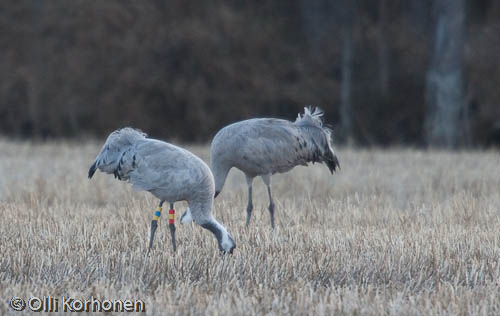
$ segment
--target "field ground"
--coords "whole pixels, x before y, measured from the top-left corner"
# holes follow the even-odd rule
[[[153,252],[146,256],[150,222],[158,201],[148,193],[133,192],[129,185],[98,172],[92,181],[87,179],[87,171],[101,145],[95,143],[77,144],[55,143],[35,145],[2,140],[0,144],[0,279],[0,315],[18,315],[7,304],[12,296],[71,296],[76,298],[141,299],[145,301],[147,314],[226,314],[405,315],[500,315],[500,152],[469,152],[420,151],[411,149],[365,150],[338,148],[342,170],[331,177],[326,166],[299,167],[286,174],[273,177],[273,192],[276,202],[277,230],[270,229],[267,194],[261,180],[256,179],[254,189],[254,216],[248,229],[244,227],[247,196],[244,176],[235,169],[215,205],[215,216],[227,226],[238,245],[233,256],[220,256],[213,235],[195,224],[177,225],[178,253],[173,256],[166,218],[161,218]],[[208,161],[208,147],[189,147],[195,152]],[[177,203],[177,224],[186,203]]]

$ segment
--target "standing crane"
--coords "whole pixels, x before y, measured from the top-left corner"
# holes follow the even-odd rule
[[[255,118],[234,123],[223,128],[216,134],[211,145],[211,168],[215,178],[215,198],[221,192],[230,169],[234,167],[244,172],[248,187],[248,199],[246,225],[248,227],[253,209],[252,198],[252,183],[255,176],[260,176],[266,184],[270,203],[269,207],[271,226],[275,228],[274,217],[274,204],[271,193],[270,179],[273,174],[286,172],[299,165],[307,166],[309,162],[321,162],[326,164],[332,174],[340,166],[332,146],[331,130],[323,125],[323,111],[318,108],[306,107],[303,114],[299,114],[295,122],[281,119],[269,118]]]
[[[176,251],[174,216],[174,202],[186,200],[189,206],[181,221],[185,223],[194,220],[194,222],[213,233],[217,239],[220,251],[232,253],[235,243],[225,228],[212,215],[214,195],[214,178],[208,166],[199,158],[190,152],[174,145],[158,140],[147,138],[146,134],[129,126],[115,131],[110,134],[89,170],[88,177],[91,179],[97,169],[109,174],[114,174],[115,178],[126,181],[132,184],[134,190],[150,192],[160,200],[159,209],[155,213],[151,225],[149,249],[152,248],[155,233],[164,202],[170,203],[169,218],[169,224],[174,252]]]

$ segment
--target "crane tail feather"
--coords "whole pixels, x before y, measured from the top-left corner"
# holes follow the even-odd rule
[[[97,168],[96,164],[98,163],[94,162],[91,166],[88,173],[88,177],[90,180],[93,176]]]
[[[334,171],[340,170],[340,164],[336,155],[331,155],[333,156],[329,159],[325,160],[325,162],[331,173],[332,175]]]

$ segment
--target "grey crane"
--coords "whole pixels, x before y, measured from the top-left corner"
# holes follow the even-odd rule
[[[248,199],[246,225],[248,227],[253,209],[252,198],[252,183],[254,177],[261,176],[267,187],[270,202],[269,209],[272,227],[274,228],[274,204],[271,192],[270,179],[272,174],[286,172],[298,165],[306,166],[310,162],[321,162],[326,164],[332,174],[340,165],[332,147],[331,130],[323,125],[323,112],[320,108],[306,107],[303,114],[299,114],[295,122],[281,119],[269,118],[255,118],[234,123],[223,128],[216,134],[211,145],[211,168],[215,178],[215,197],[221,192],[230,168],[235,167],[245,173],[248,189]]]
[[[220,251],[232,253],[235,246],[235,242],[225,228],[212,215],[214,195],[214,179],[212,173],[206,163],[190,152],[184,149],[162,141],[148,138],[146,134],[140,131],[129,127],[116,130],[110,134],[89,170],[88,177],[91,179],[97,169],[109,174],[114,174],[115,178],[130,182],[136,191],[148,191],[160,200],[159,209],[155,213],[151,226],[149,249],[151,249],[158,221],[164,201],[170,203],[169,223],[174,251],[176,250],[173,206],[176,201],[187,201],[188,207],[182,219],[183,223],[193,221],[213,233],[217,239]]]

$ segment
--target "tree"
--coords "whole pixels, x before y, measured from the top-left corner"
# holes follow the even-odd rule
[[[389,46],[387,40],[387,26],[388,22],[387,15],[387,0],[379,0],[378,11],[378,38],[377,42],[378,60],[378,64],[379,82],[380,92],[383,97],[388,97],[389,87],[389,72],[390,74],[389,66],[390,68],[389,59]]]
[[[353,30],[354,26],[354,12],[355,4],[349,0],[338,0],[334,1],[322,0],[314,1],[302,0],[301,5],[304,31],[309,49],[310,53],[314,59],[325,61],[325,54],[321,54],[322,50],[325,46],[331,48],[336,46],[341,47],[339,68],[340,68],[340,89],[339,93],[340,99],[339,111],[340,123],[340,136],[348,143],[354,143],[353,130],[352,87],[353,80],[352,76],[354,48]],[[339,30],[339,41],[336,43],[332,34],[334,30]],[[329,42],[335,44],[324,44]],[[338,63],[334,60],[332,64]]]
[[[353,131],[353,120],[352,97],[352,87],[353,49],[353,9],[348,1],[344,7],[341,18],[342,53],[341,62],[341,72],[340,97],[340,123],[346,143],[351,144],[354,142]]]
[[[435,27],[431,60],[427,75],[426,90],[426,114],[425,121],[426,143],[430,146],[440,146],[452,148],[457,146],[460,134],[460,111],[464,108],[463,77],[463,58],[465,22],[465,0],[437,0],[434,8],[435,20]]]

